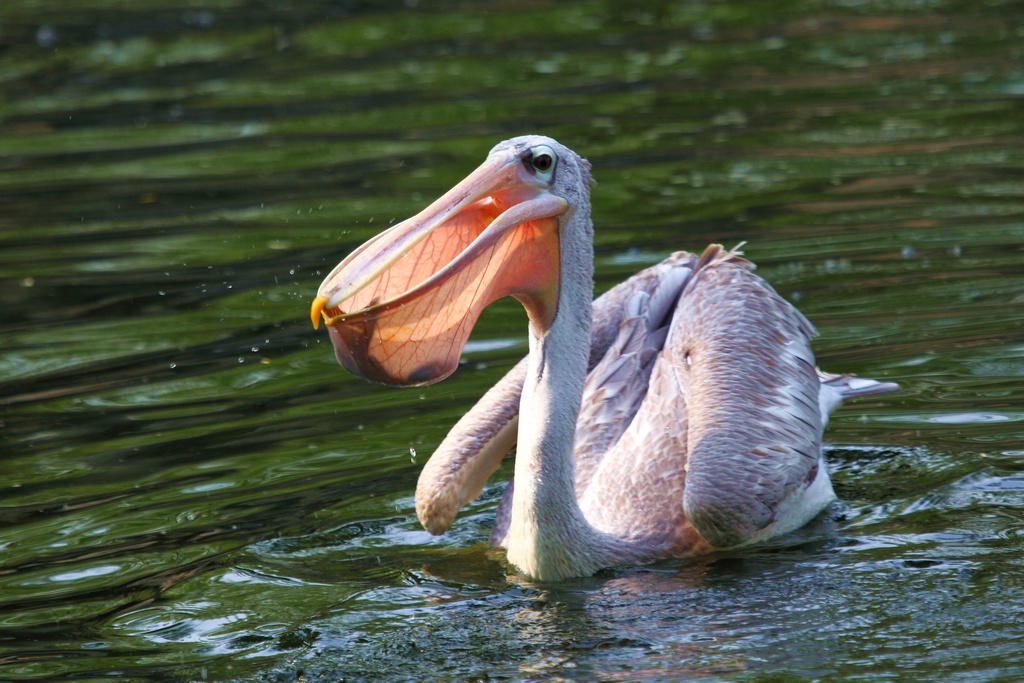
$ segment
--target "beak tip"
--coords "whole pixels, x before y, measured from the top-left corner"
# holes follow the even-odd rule
[[[312,303],[310,311],[310,318],[314,329],[319,329],[323,310],[326,306],[328,302],[328,298],[323,296],[317,296]]]

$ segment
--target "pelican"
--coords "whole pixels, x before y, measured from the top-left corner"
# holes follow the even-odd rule
[[[548,582],[589,575],[603,568],[737,548],[791,532],[810,521],[835,499],[820,444],[829,413],[846,398],[895,390],[895,384],[817,372],[809,341],[817,333],[810,322],[760,278],[739,252],[712,245],[699,255],[680,252],[636,275],[593,301],[593,226],[590,214],[590,164],[568,148],[544,136],[523,136],[497,144],[481,166],[419,214],[388,229],[355,250],[326,277],[310,310],[313,324],[325,321],[340,364],[362,378],[395,385],[423,385],[446,379],[456,368],[463,348],[482,309],[498,298],[514,296],[528,312],[529,355],[459,421],[422,470],[416,493],[417,515],[433,535],[447,531],[459,509],[476,496],[510,450],[516,447],[515,471],[496,513],[491,543],[506,548],[508,561],[527,578]]]

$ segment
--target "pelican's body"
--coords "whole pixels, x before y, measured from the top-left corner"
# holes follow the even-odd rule
[[[506,547],[509,561],[527,576],[548,581],[590,574],[603,567],[742,546],[792,531],[809,521],[835,498],[821,453],[821,436],[830,411],[845,397],[892,390],[896,385],[817,373],[809,343],[814,327],[766,284],[738,254],[712,245],[700,257],[682,252],[642,272],[592,302],[593,229],[589,213],[589,164],[550,138],[530,136],[500,143],[477,171],[418,216],[373,239],[338,266],[321,287],[312,315],[326,318],[341,364],[366,377],[398,384],[428,383],[450,374],[478,312],[492,299],[511,294],[524,303],[529,315],[530,353],[457,424],[422,470],[415,502],[422,524],[433,533],[445,532],[462,506],[476,496],[511,448],[517,446],[515,473],[498,510],[491,542]]]

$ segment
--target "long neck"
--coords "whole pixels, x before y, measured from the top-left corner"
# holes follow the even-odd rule
[[[557,315],[548,330],[539,330],[531,323],[528,373],[522,392],[515,474],[515,484],[508,542],[508,558],[521,571],[532,578],[550,580],[589,575],[617,560],[621,556],[620,542],[589,525],[576,501],[574,443],[577,418],[587,373],[591,319],[593,259],[588,215],[578,216],[574,220],[586,220],[585,239],[567,239],[563,233],[561,249],[561,277]]]

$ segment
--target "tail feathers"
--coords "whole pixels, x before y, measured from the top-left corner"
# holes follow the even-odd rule
[[[826,372],[816,368],[820,383],[840,392],[842,400],[871,395],[887,393],[899,390],[899,385],[893,382],[881,381],[861,377],[851,374],[835,374]]]
[[[838,374],[828,373],[816,368],[820,384],[819,399],[819,405],[823,421],[827,421],[828,416],[846,400],[861,397],[887,393],[899,390],[899,385],[893,382],[880,381],[861,377],[851,374]]]

